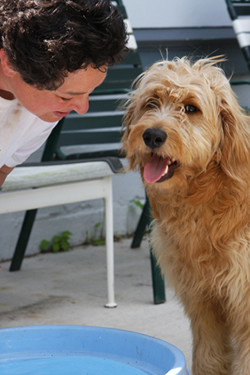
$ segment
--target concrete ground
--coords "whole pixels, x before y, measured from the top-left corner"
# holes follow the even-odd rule
[[[115,242],[115,283],[117,308],[105,308],[106,296],[106,261],[105,246],[83,246],[75,248],[67,252],[54,254],[50,253],[38,255],[24,260],[21,271],[9,273],[9,262],[2,263],[2,269],[0,273],[0,328],[31,325],[64,324],[109,327],[134,331],[165,340],[178,347],[185,355],[188,367],[191,371],[191,336],[188,319],[184,316],[182,308],[166,284],[166,303],[159,305],[154,305],[152,292],[150,263],[148,241],[144,240],[139,249],[130,249],[130,239],[124,239],[119,242]]]

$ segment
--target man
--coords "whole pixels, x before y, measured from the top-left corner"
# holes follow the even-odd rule
[[[115,64],[121,60],[125,51],[126,35],[124,24],[121,16],[109,0],[2,0],[0,8],[0,158],[0,187],[4,181],[7,175],[19,164],[23,162],[44,143],[59,120],[73,110],[81,114],[87,113],[88,108],[88,98],[90,93],[104,81],[108,65]]]

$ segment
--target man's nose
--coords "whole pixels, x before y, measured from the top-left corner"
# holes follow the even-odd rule
[[[88,111],[89,107],[89,97],[88,95],[84,95],[76,98],[72,101],[71,106],[72,110],[76,111],[79,114],[84,114]]]

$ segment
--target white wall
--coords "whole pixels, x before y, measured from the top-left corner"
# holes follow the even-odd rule
[[[189,27],[222,26],[227,26],[231,25],[231,22],[227,12],[226,4],[225,0],[147,0],[123,0],[125,6],[127,10],[129,18],[133,28],[162,28]]]

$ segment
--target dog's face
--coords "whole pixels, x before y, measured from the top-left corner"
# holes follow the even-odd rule
[[[128,105],[125,120],[126,131],[123,137],[124,149],[130,162],[130,168],[139,167],[146,188],[150,188],[154,183],[154,189],[159,190],[181,186],[204,171],[213,158],[220,159],[221,155],[221,148],[225,138],[224,125],[225,118],[229,116],[230,106],[234,109],[237,104],[227,79],[220,68],[214,66],[215,62],[211,59],[201,60],[192,65],[185,59],[180,59],[172,62],[166,61],[155,64],[142,76],[136,89],[132,95]]]

